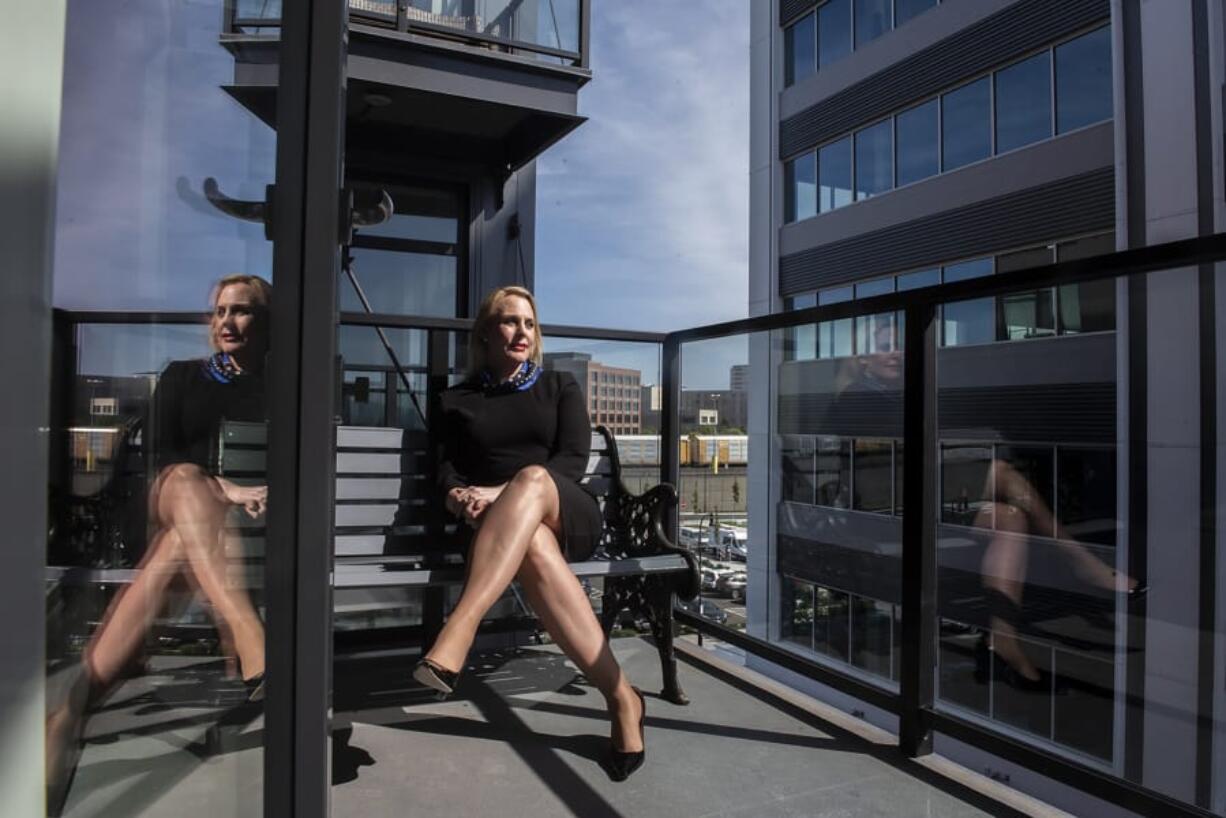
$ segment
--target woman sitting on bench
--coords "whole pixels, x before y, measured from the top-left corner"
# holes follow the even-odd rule
[[[448,510],[475,531],[467,557],[468,576],[460,598],[433,646],[413,671],[417,681],[445,695],[452,692],[483,617],[515,578],[550,636],[605,698],[613,725],[607,767],[613,780],[624,780],[644,762],[644,702],[641,692],[627,683],[586,595],[567,562],[587,560],[599,541],[602,519],[596,501],[577,484],[586,469],[591,443],[591,431],[584,396],[571,374],[541,370],[541,339],[533,296],[521,287],[502,287],[488,294],[480,308],[471,334],[469,378],[442,394],[441,430],[444,449],[439,472]]]
[[[272,285],[256,275],[234,275],[221,279],[212,290],[209,336],[214,353],[204,360],[171,361],[159,379],[145,436],[158,472],[149,496],[150,526],[155,528],[134,581],[115,598],[84,651],[81,676],[64,705],[52,714],[48,723],[48,769],[50,782],[71,756],[87,705],[108,693],[138,653],[153,620],[163,607],[171,580],[182,577],[207,600],[228,654],[232,651],[253,701],[263,698],[264,629],[245,589],[229,587],[226,578],[226,516],[233,506],[242,506],[253,519],[266,511],[267,486],[243,487],[208,472],[209,452],[221,420],[264,421],[264,364],[269,345],[268,311]]]

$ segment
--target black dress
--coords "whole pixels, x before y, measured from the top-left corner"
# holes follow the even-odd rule
[[[544,371],[533,385],[523,391],[487,392],[478,382],[468,381],[445,391],[441,397],[441,426],[443,449],[440,460],[439,484],[444,494],[455,487],[499,485],[508,481],[521,469],[532,464],[546,467],[556,486],[560,502],[562,535],[558,538],[568,562],[588,560],[597,546],[601,530],[601,514],[595,499],[577,484],[587,469],[591,440],[591,431],[584,396],[573,376],[568,373]]]
[[[175,463],[194,463],[206,469],[210,468],[212,451],[220,423],[224,420],[261,422],[266,419],[263,375],[245,373],[230,377],[228,382],[222,382],[211,372],[206,359],[174,361],[169,364],[159,378],[153,401],[153,407],[145,439],[152,444],[151,454],[153,463],[158,470]]]

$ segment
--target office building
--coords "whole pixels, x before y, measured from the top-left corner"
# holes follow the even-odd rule
[[[1202,377],[1223,348],[1212,332],[1213,273],[1190,270],[1153,279],[1104,280],[945,304],[938,316],[937,386],[939,461],[936,707],[1007,737],[1192,805],[1226,809],[1226,734],[1208,725],[1226,709],[1219,663],[1206,664],[1208,638],[1221,654],[1222,590],[1200,579],[1223,552],[1222,535],[1200,533],[1192,521],[1222,502],[1198,449],[1223,400]],[[847,302],[1207,234],[1222,225],[1222,108],[1222,4],[1070,0],[776,0],[753,11],[750,316]],[[751,519],[765,521],[775,553],[751,560],[749,630],[888,689],[897,685],[900,643],[903,322],[898,312],[822,321],[751,341],[750,418],[768,418],[772,434],[751,438],[751,451],[770,446],[771,458],[751,459]],[[1000,761],[963,746],[958,756],[977,768]],[[1124,592],[1149,585],[1144,607]]]
[[[640,371],[635,369],[609,366],[593,360],[590,354],[574,352],[544,354],[545,369],[570,372],[583,390],[591,424],[607,426],[616,435],[638,435],[642,429]]]

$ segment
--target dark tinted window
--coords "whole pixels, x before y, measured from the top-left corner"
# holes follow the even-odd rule
[[[987,157],[991,154],[990,123],[990,80],[986,77],[944,95],[942,99],[942,170],[948,171]]]
[[[936,6],[938,0],[895,0],[895,26],[900,26],[922,12]]]
[[[965,525],[976,525],[990,528],[992,524],[991,504],[992,498],[992,488],[988,480],[992,458],[992,449],[991,445],[958,444],[941,446],[941,522]]]
[[[855,41],[857,47],[873,40],[890,30],[892,21],[891,0],[855,0]]]
[[[1104,27],[1057,47],[1055,51],[1057,132],[1061,133],[1112,117],[1112,80],[1110,27]]]
[[[893,147],[892,120],[887,120],[860,131],[855,136],[855,155],[856,199],[863,199],[882,193],[893,187]]]
[[[995,76],[995,107],[996,149],[998,153],[1014,149],[1052,136],[1051,115],[1051,96],[1050,53],[1046,51],[1031,58],[998,71]]]
[[[821,148],[818,153],[819,188],[819,212],[826,212],[850,203],[852,198],[851,138],[845,138]]]
[[[852,50],[851,11],[851,0],[831,0],[818,9],[818,66],[823,67],[848,55]]]
[[[1115,546],[1118,527],[1116,485],[1116,453],[1110,449],[1081,449],[1060,447],[1057,452],[1057,515],[1062,537],[1092,543]]]
[[[852,508],[859,510],[887,514],[891,513],[893,503],[892,490],[893,471],[892,456],[892,445],[890,441],[856,440],[854,462],[854,492]]]
[[[851,489],[850,482],[851,440],[832,437],[818,437],[817,442],[816,469],[816,492],[818,505],[840,508],[850,507]]]
[[[785,222],[791,222],[817,215],[817,167],[815,154],[809,153],[785,164]]]
[[[789,86],[815,72],[816,68],[816,14],[809,14],[785,30],[785,86]]]
[[[926,178],[939,172],[938,120],[938,101],[934,99],[896,115],[896,169],[897,179],[896,184],[900,186]]]

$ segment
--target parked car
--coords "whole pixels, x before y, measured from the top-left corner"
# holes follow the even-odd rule
[[[747,582],[747,575],[745,572],[738,571],[728,573],[717,578],[715,585],[715,591],[731,597],[735,600],[744,599]]]
[[[679,544],[683,547],[703,553],[709,548],[709,532],[696,527],[687,526],[683,526],[679,529],[678,536]]]
[[[718,624],[723,624],[727,621],[728,615],[723,609],[709,600],[705,599],[696,599],[685,602],[680,602],[679,607],[689,612],[715,622]]]

